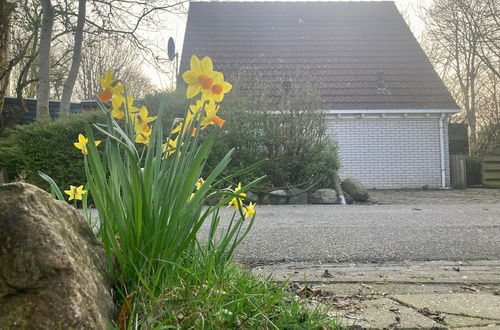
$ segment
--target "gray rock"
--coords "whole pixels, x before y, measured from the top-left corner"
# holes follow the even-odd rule
[[[353,178],[347,178],[341,183],[341,187],[343,191],[351,197],[354,201],[359,202],[365,202],[368,200],[369,196],[368,192],[361,182],[361,181],[358,180]]]
[[[66,202],[54,200],[48,193],[32,185],[22,183],[0,184],[0,329],[105,329],[111,326],[111,319],[115,311],[106,265],[104,249],[81,214]]]
[[[259,202],[259,196],[255,193],[251,191],[249,191],[246,193],[248,198],[252,199],[257,202]]]
[[[310,199],[311,203],[316,204],[336,204],[338,201],[337,194],[335,190],[333,189],[329,189],[325,188],[323,189],[319,189],[312,193],[310,197]]]
[[[300,205],[307,204],[308,204],[309,200],[307,192],[303,190],[296,188],[291,188],[289,192],[289,197],[288,204]]]
[[[288,196],[287,191],[280,189],[278,190],[274,190],[264,196],[262,204],[279,205],[287,204]]]

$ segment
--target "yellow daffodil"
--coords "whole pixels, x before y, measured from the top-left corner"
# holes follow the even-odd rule
[[[181,122],[172,130],[172,134],[175,134],[180,132],[184,133],[185,129],[187,129],[191,124],[192,126],[192,121],[194,120],[195,116],[199,111],[203,105],[204,102],[200,101],[202,100],[197,100],[196,104],[194,105],[190,105],[190,110],[188,110],[185,120]],[[193,128],[192,134],[190,135],[194,136],[196,133],[196,128]]]
[[[128,95],[125,99],[125,97],[121,95],[115,95],[112,100],[112,109],[111,114],[114,118],[121,119],[125,116],[125,111],[126,113],[127,109],[130,114],[138,113],[139,109],[133,106],[133,103],[134,99],[132,95]]]
[[[150,137],[152,133],[152,129],[146,125],[147,126],[142,127],[142,130],[139,132],[137,132],[135,140],[136,143],[141,143],[147,146],[149,146],[150,142]]]
[[[195,185],[196,189],[196,190],[200,190],[201,188],[205,182],[203,178],[199,178]]]
[[[112,109],[111,113],[112,117],[119,119],[123,118],[125,114],[124,111],[125,98],[121,95],[118,95],[112,99]]]
[[[205,115],[202,120],[201,123],[201,127],[204,128],[210,125],[214,124],[220,127],[222,127],[225,122],[226,121],[216,115],[219,109],[219,106],[215,104],[214,100],[210,100],[208,104],[206,104],[205,109]]]
[[[69,200],[73,200],[74,199],[78,200],[82,200],[83,193],[84,194],[88,192],[85,190],[83,190],[83,185],[76,187],[72,185],[70,185],[70,188],[71,189],[63,191],[68,195],[69,195]]]
[[[88,154],[87,143],[88,145],[88,140],[83,134],[79,134],[78,137],[78,142],[75,142],[74,145],[77,148],[81,150],[82,154],[86,155]],[[102,141],[96,140],[95,143],[96,148],[101,142]]]
[[[98,97],[101,102],[106,103],[114,96],[112,95],[118,95],[123,92],[124,88],[123,85],[118,82],[119,81],[115,79],[114,80],[110,71],[106,71],[104,76],[100,80],[100,84],[103,89],[104,89]]]
[[[243,213],[245,218],[252,217],[255,215],[255,209],[254,211],[255,203],[249,203],[249,205],[244,207]]]
[[[237,210],[239,207],[240,204],[241,206],[241,198],[243,198],[247,196],[246,193],[240,193],[241,189],[242,189],[241,184],[240,182],[237,187],[234,191],[234,193],[239,197],[235,197],[229,202],[228,207],[234,206]]]
[[[222,73],[218,72],[214,72],[214,82],[212,86],[209,91],[205,92],[203,95],[203,99],[213,99],[217,102],[221,102],[223,100],[224,94],[229,92],[232,88],[232,85],[229,83],[224,81],[224,77]]]
[[[213,65],[211,60],[209,57],[205,57],[201,60],[195,55],[193,55],[190,60],[190,70],[186,71],[182,76],[184,81],[188,84],[187,91],[187,99],[191,98],[202,92],[203,95],[211,93],[211,89],[215,81],[215,73],[213,70]]]
[[[166,143],[162,145],[162,151],[167,154],[164,156],[167,157],[174,153],[176,148],[177,148],[178,137],[175,139],[173,139],[167,138],[167,142]]]
[[[132,121],[134,125],[134,129],[137,134],[144,131],[148,131],[149,130],[148,123],[149,123],[157,119],[157,116],[149,117],[148,111],[146,107],[142,106],[139,111],[132,114],[131,115]]]
[[[200,190],[203,185],[206,182],[202,179],[204,178],[199,178],[195,185],[196,190]],[[195,193],[192,193],[190,196],[189,201],[191,201],[195,195]]]

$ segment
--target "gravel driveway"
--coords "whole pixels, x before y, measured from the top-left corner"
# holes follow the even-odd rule
[[[330,262],[376,262],[410,260],[465,260],[500,259],[500,190],[469,189],[468,190],[424,191],[372,191],[372,195],[380,202],[398,204],[358,205],[324,205],[258,206],[255,226],[247,238],[238,249],[236,256],[239,260],[247,262],[276,262],[299,261]],[[225,218],[229,218],[229,210],[224,209],[222,213]]]
[[[477,203],[493,204],[500,203],[500,189],[472,188],[467,189],[433,190],[411,189],[389,190],[370,190],[369,192],[371,197],[381,204],[447,204],[451,205],[460,204],[479,204]]]

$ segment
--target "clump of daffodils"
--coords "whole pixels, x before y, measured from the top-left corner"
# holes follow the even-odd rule
[[[181,137],[190,129],[189,135],[194,136],[199,133],[196,126],[203,130],[212,125],[222,127],[226,121],[218,116],[219,104],[223,99],[224,95],[232,89],[232,85],[224,80],[224,75],[220,72],[214,71],[212,61],[209,57],[205,57],[201,60],[194,54],[190,60],[190,69],[181,76],[187,85],[186,97],[190,99],[200,96],[189,108],[184,119],[180,120],[171,132],[163,146],[163,159],[175,154],[181,155],[179,150]],[[123,120],[133,128],[135,142],[150,147],[150,137],[153,131],[152,123],[156,120],[158,116],[150,116],[148,110],[145,106],[137,107],[134,103],[134,97],[126,94],[126,87],[108,71],[100,80],[102,91],[98,98],[101,102],[106,104],[111,103],[110,115],[117,120]],[[245,218],[255,216],[254,204],[243,205],[242,199],[246,198],[240,183],[236,189],[226,189],[235,196],[228,205],[242,211]],[[78,142],[74,143],[75,147],[81,150],[84,155],[88,154],[87,146],[88,140],[81,133],[78,137]],[[204,182],[200,177],[194,190],[200,190]],[[95,146],[99,145],[100,141],[95,141]],[[194,122],[199,119],[199,126]],[[192,199],[195,193],[192,193],[190,200]]]

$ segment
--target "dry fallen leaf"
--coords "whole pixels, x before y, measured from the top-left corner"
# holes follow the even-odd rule
[[[130,311],[133,297],[135,296],[137,292],[133,291],[125,298],[124,303],[123,303],[118,316],[118,325],[120,330],[127,329],[128,327],[128,323],[130,315]]]

